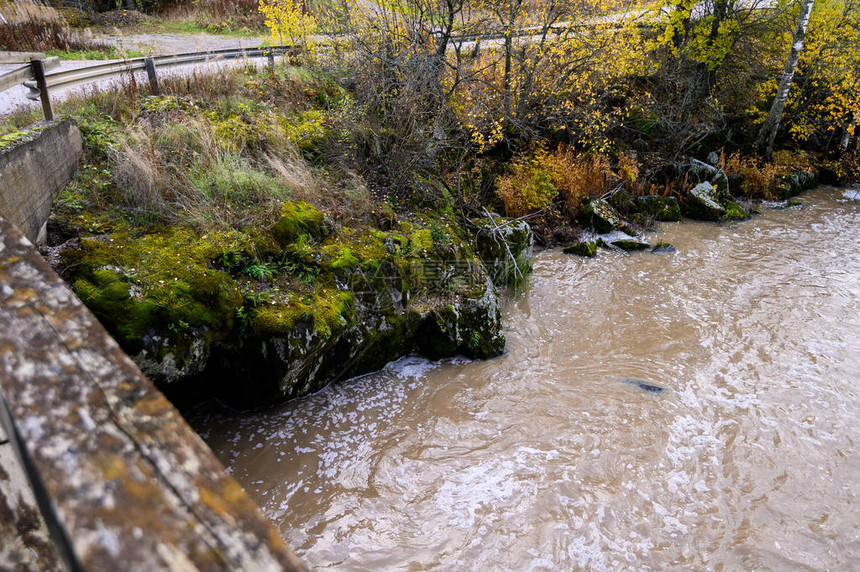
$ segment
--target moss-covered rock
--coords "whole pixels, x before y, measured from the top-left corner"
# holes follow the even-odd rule
[[[587,257],[592,257],[596,256],[597,250],[597,245],[595,241],[585,241],[569,246],[563,249],[564,254],[569,254]]]
[[[676,252],[676,248],[671,244],[660,241],[651,248],[651,253],[658,254],[665,254],[672,253]]]
[[[487,270],[492,281],[498,286],[521,286],[531,270],[533,251],[533,234],[527,222],[499,217],[479,219],[472,222],[478,227],[475,240],[476,249]]]
[[[592,199],[582,208],[578,217],[579,222],[584,226],[592,228],[599,233],[607,233],[617,228],[621,224],[621,219],[618,214],[606,200],[597,198],[598,199]]]
[[[725,214],[725,209],[717,200],[717,193],[713,186],[708,182],[702,182],[691,189],[688,196],[682,204],[682,213],[690,218],[710,221],[717,220]]]
[[[79,247],[64,249],[63,256],[67,271],[73,274],[72,286],[75,292],[108,329],[127,352],[134,357],[147,375],[160,382],[169,383],[203,371],[205,355],[214,343],[229,337],[234,325],[234,317],[242,302],[242,296],[232,276],[213,267],[225,250],[236,246],[236,236],[230,233],[215,233],[203,239],[189,231],[174,229],[163,233],[135,236],[127,232],[80,240]]]
[[[722,218],[725,220],[746,220],[751,216],[749,211],[744,207],[734,201],[725,202],[725,212]]]
[[[288,245],[297,239],[299,235],[305,234],[319,241],[324,240],[331,232],[330,225],[321,211],[306,202],[300,201],[289,201],[282,204],[278,219],[271,230],[272,237],[282,246]]]
[[[818,178],[817,173],[810,171],[799,171],[792,174],[782,176],[780,185],[776,189],[775,194],[778,198],[787,199],[796,196],[805,190],[814,189],[818,184]]]
[[[666,222],[675,222],[681,220],[681,209],[679,201],[674,197],[665,197],[654,195],[637,197],[634,205],[635,209],[634,213],[640,214],[657,221]]]
[[[631,239],[614,240],[610,244],[627,252],[644,250],[651,249],[650,244],[639,240]]]
[[[216,394],[237,408],[306,395],[334,381],[371,371],[415,350],[435,358],[459,354],[482,359],[500,354],[504,347],[497,290],[466,236],[438,214],[421,215],[389,231],[353,228],[330,229],[319,210],[305,203],[288,203],[272,228],[202,234],[187,229],[173,228],[138,236],[125,231],[81,240],[77,247],[64,249],[65,269],[74,289],[145,372],[169,394],[201,399]],[[526,224],[495,220],[502,245],[486,240],[483,253],[490,268],[504,263],[495,257],[512,252],[524,272],[530,268],[531,234]]]

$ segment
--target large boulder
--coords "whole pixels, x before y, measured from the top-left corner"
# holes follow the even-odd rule
[[[476,249],[494,284],[499,287],[521,285],[531,268],[533,252],[533,234],[528,224],[524,221],[499,217],[487,217],[472,222],[478,227],[475,240]]]
[[[434,358],[457,355],[484,359],[500,354],[504,348],[498,293],[488,267],[502,284],[504,261],[513,258],[523,276],[531,267],[531,231],[524,222],[493,218],[480,240],[483,262],[465,232],[444,214],[428,213],[389,230],[343,227],[335,229],[319,210],[306,203],[285,203],[271,227],[201,234],[193,230],[174,228],[142,236],[126,232],[80,239],[77,246],[63,250],[64,272],[78,295],[145,372],[167,395],[183,404],[217,396],[232,407],[245,408],[305,395],[336,381],[378,369],[388,362],[415,351]]]
[[[592,228],[599,233],[607,233],[618,228],[621,223],[621,218],[612,206],[604,199],[596,198],[588,201],[584,207],[582,208],[578,217],[579,222],[584,226]]]
[[[818,177],[816,173],[811,171],[799,171],[789,175],[782,175],[781,182],[775,192],[777,198],[786,199],[796,196],[805,190],[809,190],[818,186]]]
[[[725,213],[725,208],[717,201],[717,191],[709,182],[705,181],[696,185],[690,190],[688,195],[682,205],[682,213],[686,216],[693,219],[711,221],[719,220]]]

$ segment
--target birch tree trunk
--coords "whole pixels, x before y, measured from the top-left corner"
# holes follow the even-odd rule
[[[756,147],[768,162],[772,155],[774,144],[778,129],[792,83],[803,44],[814,0],[802,0],[798,22],[794,33],[792,46],[781,77],[776,96],[768,115],[761,128],[756,141]]]

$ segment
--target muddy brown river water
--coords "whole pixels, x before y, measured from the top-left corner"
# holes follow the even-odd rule
[[[658,237],[678,247],[673,254],[600,252],[596,259],[583,259],[552,250],[537,254],[529,292],[505,303],[507,354],[489,361],[402,359],[381,371],[327,388],[311,397],[248,416],[200,409],[191,422],[312,569],[363,570],[660,570],[664,569],[763,570],[860,570],[860,212],[860,204],[829,188],[804,194],[802,210],[768,211],[748,222],[722,225],[689,222],[664,225]],[[651,392],[631,380],[666,389]]]

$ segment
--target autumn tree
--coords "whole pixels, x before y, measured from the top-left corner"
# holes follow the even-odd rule
[[[605,130],[608,117],[600,112],[612,77],[617,77],[619,70],[641,60],[632,44],[636,44],[637,30],[632,18],[600,18],[604,13],[600,2],[584,2],[504,0],[498,1],[480,0],[474,4],[477,15],[472,28],[483,30],[487,36],[480,56],[472,60],[459,95],[464,108],[463,119],[478,146],[487,149],[502,141],[528,140],[564,130],[573,136],[588,130],[590,136]],[[627,11],[619,4],[616,14],[623,15]]]
[[[812,12],[803,50],[799,58],[794,85],[787,99],[783,119],[784,130],[793,143],[810,146],[815,149],[845,152],[848,148],[860,117],[860,11],[858,0],[818,0]],[[767,92],[772,93],[776,91],[776,78]]]
[[[724,132],[727,128],[726,105],[741,109],[752,104],[750,86],[751,78],[764,74],[770,69],[773,46],[778,44],[785,27],[787,4],[786,0],[663,0],[648,12],[647,22],[656,32],[649,44],[649,54],[656,70],[639,81],[650,96],[645,106],[656,118],[663,145],[685,153],[695,148],[710,136]]]
[[[768,115],[761,127],[756,142],[756,146],[762,154],[766,160],[770,160],[772,154],[777,132],[793,81],[795,72],[803,47],[807,29],[812,10],[814,0],[802,0],[796,28],[793,35],[793,39],[772,106]]]
[[[316,19],[309,14],[302,0],[259,0],[258,10],[265,17],[265,25],[269,28],[271,41],[277,45],[296,45],[307,49],[310,36],[316,31]]]

